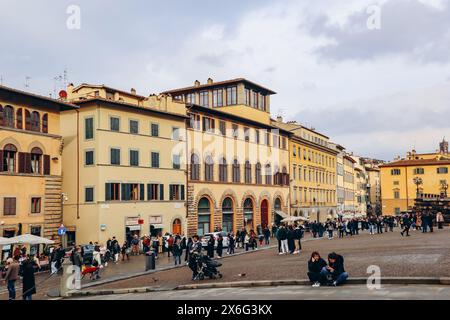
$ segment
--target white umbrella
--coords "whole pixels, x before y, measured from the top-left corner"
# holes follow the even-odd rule
[[[283,222],[293,222],[301,220],[303,221],[307,221],[308,219],[302,216],[289,216],[280,221]]]
[[[10,238],[8,238],[0,237],[0,246],[4,245],[8,245],[9,244],[8,242]]]
[[[19,244],[29,244],[33,245],[38,244],[54,244],[54,241],[41,237],[29,234],[25,234],[10,238],[6,238],[6,240],[0,240],[0,245]]]

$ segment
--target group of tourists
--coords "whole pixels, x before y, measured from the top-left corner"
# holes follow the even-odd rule
[[[414,213],[410,213],[406,212],[401,217],[401,229],[402,227],[401,236],[410,236],[409,232],[411,229],[415,230],[419,230],[423,233],[434,232],[434,223],[435,221],[439,229],[443,229],[444,219],[442,212],[437,212],[435,217],[432,212],[428,210],[422,212],[420,211]]]
[[[16,300],[16,288],[15,288],[17,280],[21,277],[22,279],[22,300],[32,300],[32,295],[36,293],[35,278],[35,273],[40,269],[39,260],[34,255],[26,254],[23,250],[19,250],[20,254],[17,252],[11,257],[6,260],[6,265],[1,275],[4,283],[7,287],[9,300]]]

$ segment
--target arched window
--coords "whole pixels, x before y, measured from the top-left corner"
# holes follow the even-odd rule
[[[220,160],[219,165],[219,178],[220,182],[228,182],[228,167],[226,159],[224,157]]]
[[[281,185],[281,176],[278,165],[275,165],[274,170],[274,180],[273,180],[275,185]]]
[[[239,163],[237,159],[235,159],[233,163],[232,170],[233,168],[232,172],[233,182],[238,183],[240,182],[240,167]]]
[[[42,132],[44,133],[48,133],[48,115],[47,113],[43,115],[42,120]]]
[[[281,211],[281,202],[280,198],[276,198],[274,205],[274,209],[277,211]]]
[[[259,162],[258,162],[255,167],[255,174],[256,184],[262,184],[261,166],[261,164]]]
[[[245,183],[252,183],[252,178],[251,165],[249,161],[246,161],[245,164]]]
[[[6,144],[2,152],[3,153],[2,158],[2,171],[7,172],[13,173],[16,172],[16,161],[17,149],[14,145],[10,144]]]
[[[42,150],[39,148],[36,147],[31,150],[31,173],[35,174],[39,174],[42,173]]]
[[[40,116],[38,112],[37,111],[33,111],[31,114],[31,131],[41,132],[40,131]]]
[[[191,180],[200,180],[200,167],[199,158],[196,154],[192,154],[191,157]]]
[[[209,154],[205,159],[205,180],[207,181],[211,181],[215,180],[213,178],[214,165],[212,157]]]
[[[272,175],[271,166],[270,164],[266,164],[265,169],[265,183],[269,185],[272,184]]]
[[[16,128],[19,129],[23,129],[23,109],[21,108],[19,108],[16,113]]]
[[[4,126],[14,128],[14,111],[13,107],[9,106],[5,106],[3,110],[3,124]]]
[[[283,166],[282,171],[282,184],[287,186],[288,184],[289,186],[289,175],[288,175],[286,166]]]
[[[29,110],[25,109],[25,129],[27,130],[31,130],[31,114]]]
[[[172,233],[175,235],[181,235],[182,231],[181,224],[181,220],[177,218],[177,219],[174,220],[172,226]]]
[[[225,198],[222,204],[222,216],[223,214],[222,221],[222,230],[225,232],[233,232],[233,217],[234,211],[233,206],[233,202],[231,198],[227,197],[228,198]]]
[[[253,203],[252,199],[248,198],[244,201],[244,208],[243,212],[244,216],[244,225],[247,227],[251,229],[253,226],[253,213],[254,215]]]
[[[198,231],[197,231],[199,236],[203,236],[206,233],[210,232],[211,210],[210,202],[207,198],[203,197],[204,198],[201,198],[198,204]]]

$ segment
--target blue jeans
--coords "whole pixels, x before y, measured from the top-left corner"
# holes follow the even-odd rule
[[[9,295],[9,300],[14,300],[16,299],[16,295],[15,284],[16,280],[8,280],[7,283],[7,287]]]
[[[348,273],[346,272],[344,272],[339,275],[335,278],[333,274],[328,270],[324,266],[320,273],[321,277],[323,282],[327,282],[327,278],[330,274],[332,276],[337,285],[343,284],[347,279],[348,277]]]
[[[175,265],[180,264],[181,266],[181,256],[179,255],[174,255]]]

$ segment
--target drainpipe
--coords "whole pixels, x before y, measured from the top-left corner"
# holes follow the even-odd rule
[[[79,165],[80,167],[79,160],[79,151],[80,147],[79,142],[79,111],[80,110],[76,109],[77,119],[77,123],[76,121],[77,127],[77,140],[76,138],[77,144],[77,167],[76,165],[77,171],[77,196],[76,205],[77,219],[80,219],[79,210],[79,188],[80,174]]]

